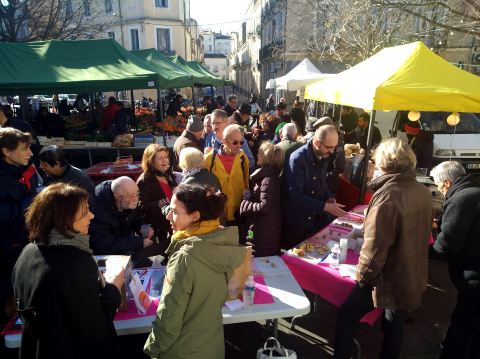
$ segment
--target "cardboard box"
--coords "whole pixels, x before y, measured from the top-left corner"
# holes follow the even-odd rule
[[[98,142],[87,142],[85,146],[86,147],[98,147]]]
[[[146,135],[135,135],[134,138],[134,147],[139,147],[146,148],[146,147],[154,142],[154,136],[145,134]]]
[[[85,141],[66,140],[65,142],[64,140],[64,146],[68,148],[82,148],[86,147],[87,142]]]
[[[98,147],[112,147],[111,144],[111,142],[99,142],[97,143]]]
[[[45,146],[47,138],[46,136],[37,136],[37,138],[39,142],[40,145]]]
[[[122,300],[121,305],[118,310],[121,311],[128,311],[128,299],[133,299],[133,296],[131,292],[129,286],[130,280],[130,273],[132,269],[131,258],[130,256],[114,255],[98,255],[94,256],[100,271],[103,274],[106,270],[106,262],[109,258],[120,259],[121,263],[125,270],[125,282],[121,288],[121,292]]]
[[[65,141],[64,137],[54,137],[50,138],[47,138],[46,141],[45,145],[47,146],[52,145],[56,145],[63,148],[64,146],[65,148]]]
[[[168,148],[173,148],[175,143],[178,138],[178,136],[167,136],[166,134],[166,144],[164,144],[163,137],[162,135],[156,137],[156,143],[160,145],[164,146]]]

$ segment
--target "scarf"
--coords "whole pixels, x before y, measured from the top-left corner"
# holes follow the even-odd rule
[[[48,236],[49,240],[49,244],[46,246],[71,246],[81,250],[89,254],[92,254],[92,250],[89,247],[89,235],[85,235],[75,231],[71,230],[67,230],[68,234],[75,238],[70,239],[65,237],[61,234],[58,231],[54,226],[50,232]],[[44,245],[44,242],[36,242],[37,245]]]
[[[181,184],[188,178],[192,176],[201,171],[201,169],[194,169],[196,168],[188,170],[183,170],[182,173],[182,177],[181,181],[180,185]]]
[[[175,177],[170,167],[164,172],[162,172],[154,168],[153,171],[154,172],[156,176],[163,177],[164,177],[168,180],[167,181],[168,184],[172,190],[177,186],[176,182]]]
[[[209,233],[221,228],[219,218],[214,220],[209,220],[196,223],[192,225],[186,229],[182,231],[178,231],[172,235],[171,239],[171,243],[167,249],[166,253],[174,253],[179,250],[184,243],[181,239],[185,239],[191,237]]]

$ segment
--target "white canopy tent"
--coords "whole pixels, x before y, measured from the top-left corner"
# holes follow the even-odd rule
[[[320,72],[308,59],[304,59],[303,61],[294,68],[287,74],[274,80],[276,88],[289,91],[296,91],[304,88],[308,85],[314,84],[320,80],[328,78],[334,76],[334,74],[325,74]],[[272,87],[269,87],[271,80],[267,84],[267,89]]]
[[[267,81],[265,89],[275,89],[276,87],[276,79],[271,79]]]

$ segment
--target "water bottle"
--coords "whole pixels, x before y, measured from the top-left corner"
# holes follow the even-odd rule
[[[249,290],[254,292],[255,290],[255,280],[254,282],[253,276],[250,275],[245,283],[245,290]]]
[[[338,244],[334,244],[334,246],[331,251],[330,258],[330,264],[329,264],[331,268],[336,269],[338,268],[339,264],[340,253],[340,249]]]

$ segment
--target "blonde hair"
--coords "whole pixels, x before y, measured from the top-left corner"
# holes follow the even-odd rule
[[[153,172],[154,168],[153,164],[157,153],[162,151],[166,152],[168,157],[168,151],[166,147],[156,144],[151,144],[145,148],[142,159],[142,169],[146,172]]]
[[[206,162],[203,153],[199,150],[195,148],[191,147],[187,147],[182,149],[180,153],[179,160],[179,166],[182,170],[201,169],[206,167]]]
[[[263,158],[263,166],[270,167],[274,169],[279,170],[283,169],[285,160],[285,154],[282,148],[279,147],[265,141],[259,148],[259,153]]]
[[[381,169],[386,172],[396,171],[408,168],[415,169],[416,165],[416,157],[413,151],[408,144],[402,141],[398,138],[393,138],[384,140],[374,149],[373,154],[376,167]]]

